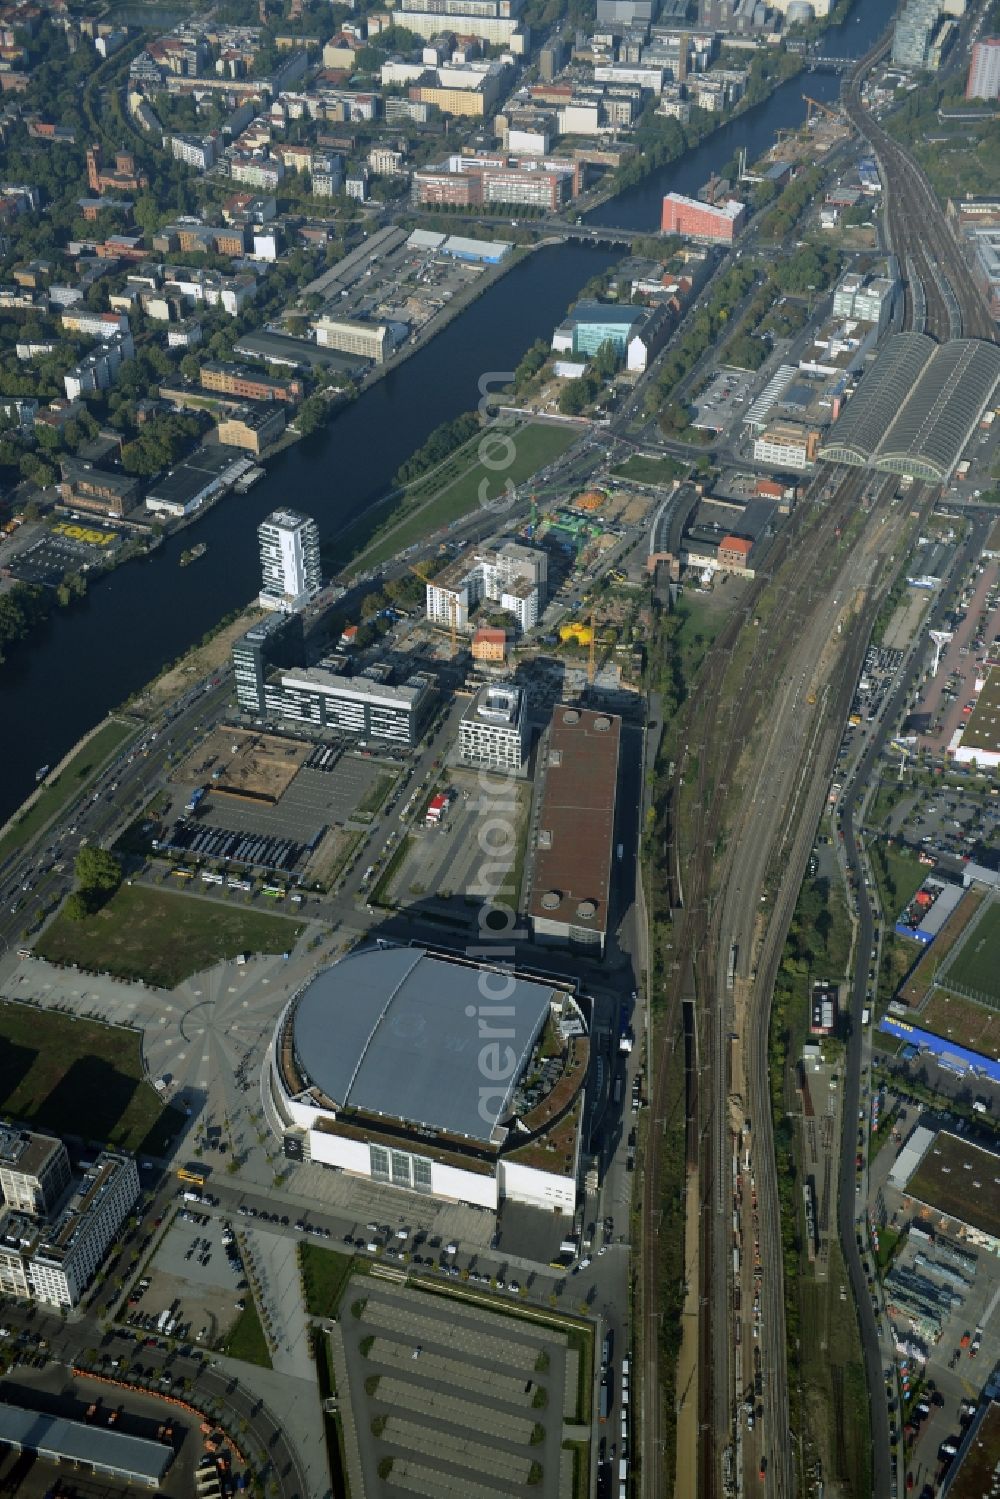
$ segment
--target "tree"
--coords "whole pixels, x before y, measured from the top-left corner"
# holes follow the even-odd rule
[[[80,891],[84,894],[109,895],[117,889],[122,880],[122,869],[118,860],[108,851],[99,847],[86,846],[80,850],[76,857],[74,869],[76,878]]]
[[[74,891],[67,898],[64,909],[66,916],[73,921],[82,921],[91,913],[87,901],[80,892]]]

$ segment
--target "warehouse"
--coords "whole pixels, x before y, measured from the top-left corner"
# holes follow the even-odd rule
[[[921,333],[905,332],[890,337],[872,368],[863,377],[856,392],[833,427],[829,440],[819,451],[820,458],[857,466],[867,466],[872,462],[879,445],[922,373],[936,347],[932,339]]]
[[[569,982],[520,976],[509,968],[488,966],[448,953],[382,943],[357,949],[314,976],[291,1000],[276,1027],[266,1062],[264,1095],[273,1128],[283,1137],[286,1157],[324,1164],[356,1176],[436,1198],[496,1209],[504,1198],[571,1214],[575,1210],[589,1050],[587,1012]]]
[[[949,749],[954,761],[963,764],[974,763],[983,768],[996,769],[1000,764],[1000,671],[992,670],[977,698],[975,708]]]
[[[539,941],[579,947],[604,954],[608,928],[621,725],[620,717],[563,705],[557,707],[538,764],[542,781],[531,889],[528,910],[534,936]]]
[[[2,1402],[0,1406],[0,1444],[56,1464],[61,1470],[104,1475],[154,1490],[158,1488],[173,1458],[173,1450],[164,1444],[96,1426],[92,1426]]]
[[[147,493],[146,506],[152,512],[177,517],[189,515],[230,486],[248,468],[249,460],[236,456],[228,448],[203,446],[156,481]]]
[[[953,1220],[963,1229],[962,1238],[994,1253],[1000,1252],[1000,1158],[992,1151],[947,1131],[918,1127],[904,1146],[888,1178],[888,1185],[940,1218]]]

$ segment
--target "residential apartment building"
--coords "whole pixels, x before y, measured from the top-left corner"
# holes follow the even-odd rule
[[[500,771],[520,772],[524,763],[528,739],[526,698],[523,689],[512,684],[484,686],[467,707],[460,720],[458,748],[459,759],[464,764]]]
[[[200,382],[203,388],[229,396],[236,396],[245,400],[262,402],[281,401],[295,406],[304,396],[304,386],[300,379],[292,377],[274,378],[247,367],[215,361],[209,361],[202,365],[200,371]]]
[[[243,711],[259,718],[265,711],[265,683],[269,672],[279,667],[290,668],[305,666],[304,624],[300,613],[275,613],[254,626],[233,644],[232,655],[237,701]]]
[[[230,176],[234,181],[242,183],[270,192],[275,191],[285,175],[285,168],[280,160],[247,155],[235,155],[230,158]]]
[[[819,433],[794,423],[775,422],[763,430],[754,440],[754,461],[776,466],[779,470],[802,470],[814,463],[819,443]]]
[[[246,228],[241,224],[212,225],[193,222],[166,225],[152,236],[152,248],[157,254],[169,255],[179,251],[185,253],[213,253],[235,257],[244,255],[246,248]]]
[[[473,37],[502,46],[513,54],[522,54],[527,48],[528,35],[520,20],[524,0],[402,0],[397,23],[426,40],[446,32],[465,37]]]
[[[350,678],[321,666],[281,671],[265,685],[265,716],[366,741],[376,740],[410,747],[418,743],[431,710],[434,694],[430,680],[417,674],[397,687],[365,673]]]
[[[50,1215],[56,1210],[71,1185],[71,1174],[68,1154],[62,1141],[56,1137],[0,1124],[0,1202],[14,1211],[36,1215]]]
[[[273,511],[259,526],[258,533],[263,582],[260,601],[263,607],[286,610],[298,608],[319,589],[322,579],[318,526],[313,518],[291,510]]]
[[[112,336],[64,375],[64,387],[67,398],[71,400],[78,399],[85,394],[110,387],[122,365],[134,357],[134,344],[130,333],[119,333]]]
[[[941,33],[950,31],[950,23],[945,20],[945,12],[948,8],[944,0],[905,0],[896,17],[892,49],[892,62],[898,66],[921,69],[926,68],[936,69],[940,62]]]
[[[204,172],[214,165],[218,157],[220,139],[214,134],[201,138],[184,134],[176,134],[165,138],[164,145],[169,145],[172,156],[199,171]]]
[[[134,1158],[112,1151],[104,1151],[83,1177],[72,1196],[50,1230],[44,1231],[30,1255],[29,1277],[35,1299],[56,1306],[73,1306],[77,1304],[103,1260],[108,1248],[117,1238],[140,1194],[138,1172]]]
[[[382,364],[396,348],[398,335],[393,326],[386,323],[371,323],[353,319],[322,316],[313,321],[317,345],[371,360],[376,364]],[[405,334],[404,325],[396,325]]]
[[[61,313],[60,323],[65,331],[76,335],[108,339],[119,333],[129,333],[129,319],[125,314],[111,311],[105,312],[96,312],[83,308],[74,308]]]
[[[985,37],[974,43],[969,70],[965,95],[967,99],[975,99],[993,100],[1000,97],[1000,37]]]
[[[281,404],[272,402],[263,405],[241,406],[232,411],[218,425],[218,441],[224,445],[238,447],[258,456],[283,433],[286,424],[285,409]]]
[[[428,619],[443,626],[465,631],[468,627],[470,611],[479,602],[486,600],[512,615],[523,633],[535,625],[544,607],[547,585],[547,556],[542,550],[509,541],[495,550],[465,554],[456,560],[437,578],[426,585],[425,612]]]
[[[661,223],[662,232],[713,242],[733,243],[743,228],[746,218],[745,204],[733,199],[721,205],[711,205],[673,193],[664,196]]]

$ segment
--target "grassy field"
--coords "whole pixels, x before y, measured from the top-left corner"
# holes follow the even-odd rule
[[[949,1039],[1000,1063],[1000,1013],[988,1009],[960,996],[937,990],[932,996],[924,1010],[914,1017],[915,1023],[936,1035]]]
[[[894,848],[887,848],[885,852],[888,880],[894,895],[896,907],[895,913],[889,911],[889,915],[898,914],[913,898],[929,871],[926,866],[920,864],[916,856],[898,851]]]
[[[188,976],[240,953],[276,953],[292,949],[302,930],[302,924],[286,917],[239,908],[229,908],[217,902],[173,892],[123,885],[101,911],[79,923],[60,913],[42,935],[36,949],[39,957],[129,979],[141,979],[158,987],[172,989]]]
[[[266,1368],[272,1367],[268,1346],[253,1295],[248,1290],[245,1308],[238,1316],[223,1343],[223,1352],[230,1357]]]
[[[60,1134],[80,1135],[142,1153],[160,1155],[182,1122],[179,1112],[163,1106],[153,1086],[143,1080],[140,1033],[17,1004],[0,1003],[0,1116],[18,1119]]]
[[[973,932],[956,954],[948,968],[948,979],[983,996],[1000,1006],[1000,903],[994,903],[982,916]]]
[[[656,459],[633,454],[625,463],[613,467],[610,472],[614,476],[641,484],[665,486],[686,472],[690,465],[668,457]]]
[[[486,456],[500,464],[508,438],[514,448],[513,462],[503,469],[485,467],[478,459],[479,444],[490,441],[490,430],[486,428],[474,444],[463,450],[468,460],[450,481],[444,476],[444,487],[432,498],[400,516],[400,522],[353,558],[352,566],[368,568],[390,558],[504,493],[508,482],[519,485],[566,450],[579,435],[575,428],[532,423],[511,432],[497,433]],[[335,550],[347,556],[355,537],[353,528],[336,542]],[[357,542],[363,541],[359,532]]]
[[[57,777],[43,788],[33,805],[20,815],[0,841],[0,864],[45,826],[82,790],[84,786],[124,743],[137,732],[136,726],[110,718],[72,758]]]
[[[307,1241],[299,1245],[299,1252],[307,1312],[313,1316],[333,1317],[336,1313],[339,1302],[354,1262],[353,1257],[336,1251],[324,1249]]]

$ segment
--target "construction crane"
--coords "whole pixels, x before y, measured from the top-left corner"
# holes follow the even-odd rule
[[[453,592],[449,591],[448,596],[450,632],[450,649],[451,659],[455,659],[457,652],[457,602]],[[409,570],[427,585],[433,584],[434,580],[428,577],[425,570],[416,565],[408,564]]]
[[[807,104],[807,111],[806,124],[811,123],[814,110],[820,110],[834,120],[841,120],[841,114],[839,110],[831,107],[803,93],[801,97]]]

